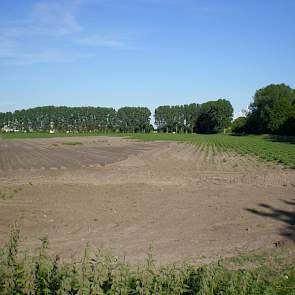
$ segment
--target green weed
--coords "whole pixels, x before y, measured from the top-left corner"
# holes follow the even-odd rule
[[[295,266],[286,266],[278,270],[274,268],[269,268],[265,265],[251,270],[240,268],[236,270],[227,268],[223,261],[200,267],[190,264],[158,266],[150,252],[144,264],[136,267],[132,266],[116,257],[104,255],[100,252],[92,253],[87,246],[82,257],[68,262],[62,260],[58,257],[51,258],[48,254],[48,242],[46,238],[42,239],[40,247],[34,254],[30,255],[23,251],[19,251],[20,229],[15,223],[11,228],[7,244],[0,251],[0,294],[70,294],[106,294],[113,295],[117,294],[160,295],[168,294],[231,295],[253,295],[263,294],[267,295],[282,294],[295,294]],[[239,262],[252,261],[256,258],[242,257]]]
[[[70,141],[68,142],[64,142],[61,144],[66,145],[74,145],[72,146],[78,145],[82,145],[82,142],[74,141]]]
[[[0,192],[0,199],[4,200],[11,199],[17,195],[17,194],[23,190],[23,188],[24,187],[20,186],[16,188],[6,188],[1,191]]]

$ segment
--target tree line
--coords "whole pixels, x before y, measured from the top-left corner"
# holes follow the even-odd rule
[[[63,132],[68,131],[100,131],[105,132],[109,131],[130,132],[149,132],[154,129],[151,123],[151,111],[145,107],[123,107],[117,110],[113,108],[95,107],[65,107],[45,106],[12,112],[0,113],[0,127],[8,131],[19,131],[26,132],[55,130]],[[196,104],[169,106],[160,106],[156,108],[154,116],[157,130],[161,132],[196,132],[205,133],[218,132],[229,126],[233,115],[233,109],[229,101],[222,99],[215,101],[210,101],[203,104]]]
[[[149,109],[145,107],[126,107],[120,108],[117,112],[114,108],[96,107],[66,107],[44,106],[23,110],[19,110],[12,112],[0,113],[0,127],[10,131],[16,131],[31,132],[38,131],[42,132],[52,130],[63,132],[70,131],[84,132],[85,131],[98,131],[105,132],[110,131],[133,132],[149,132],[151,128],[150,123],[150,119],[151,113]]]
[[[225,99],[220,99],[215,101],[211,101],[201,104],[196,104],[169,106],[159,106],[155,111],[155,123],[159,131],[168,132],[187,132],[191,133],[195,132],[200,133],[216,133],[221,131],[230,126],[233,116],[233,108],[230,102]]]
[[[254,96],[253,101],[246,112],[245,116],[237,118],[232,125],[232,131],[236,133],[257,134],[265,134],[290,135],[295,135],[295,90],[284,84],[271,84],[261,89],[257,90]]]
[[[226,129],[239,134],[253,133],[258,134],[264,133],[288,135],[295,135],[295,90],[284,84],[272,84],[261,89],[257,90],[252,101],[244,117],[240,117],[233,121],[233,108],[230,102],[225,99],[220,99],[199,104],[196,103],[172,106],[168,105],[160,106],[156,108],[154,113],[155,125],[159,132],[192,133],[215,133],[224,131]],[[117,110],[113,108],[99,107],[65,107],[45,106],[12,112],[0,113],[0,127],[6,131],[21,131],[26,132],[54,130],[64,132],[68,131],[72,132],[93,131],[107,132],[111,131],[124,132],[148,132],[152,131],[154,127],[151,123],[151,111],[145,107],[123,107]]]

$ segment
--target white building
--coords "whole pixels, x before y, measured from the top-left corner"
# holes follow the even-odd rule
[[[4,125],[4,128],[3,126],[2,131],[7,133],[10,132],[14,132],[14,129],[8,126],[9,125]]]

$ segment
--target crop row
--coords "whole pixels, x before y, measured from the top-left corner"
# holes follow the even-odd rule
[[[202,134],[138,134],[131,137],[146,140],[168,140],[188,142],[198,145],[202,145],[202,149],[206,146],[212,146],[215,151],[227,151],[229,150],[237,153],[243,155],[249,154],[266,161],[274,161],[289,167],[295,168],[295,144],[290,142],[285,142],[275,141],[269,137],[264,136],[235,136],[220,134],[200,135]]]

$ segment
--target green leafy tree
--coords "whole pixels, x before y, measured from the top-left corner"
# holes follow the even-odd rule
[[[53,124],[55,130],[62,131],[112,131],[117,129],[117,114],[116,110],[112,108],[90,107],[65,107],[43,106],[45,107],[40,107],[17,111],[13,112],[1,113],[0,118],[1,129],[5,125],[14,130],[27,131],[49,131]]]
[[[253,102],[250,105],[249,109],[249,113],[247,117],[247,131],[250,133],[266,133],[283,134],[286,132],[290,133],[288,126],[285,124],[291,123],[294,116],[294,111],[295,93],[293,89],[288,86],[284,84],[272,84],[256,91]]]
[[[149,109],[145,107],[123,107],[118,110],[118,126],[121,131],[126,132],[149,132],[150,130],[150,119],[151,113]]]
[[[233,109],[231,104],[228,100],[220,99],[216,101],[209,101],[201,105],[200,114],[197,119],[196,124],[196,128],[197,132],[202,133],[216,133],[222,131],[226,128],[230,126],[233,116]]]
[[[239,117],[237,118],[233,121],[233,122],[231,126],[232,130],[233,133],[237,133],[242,134],[240,133],[245,133],[246,131],[247,118],[245,117]]]
[[[188,132],[192,133],[195,128],[196,119],[198,115],[199,109],[199,105],[192,103],[194,104],[185,105],[167,106],[169,105],[163,106],[159,106],[155,111],[155,123],[159,131],[170,132]]]

